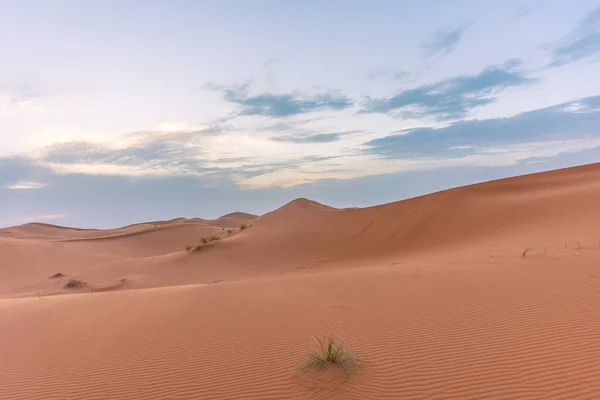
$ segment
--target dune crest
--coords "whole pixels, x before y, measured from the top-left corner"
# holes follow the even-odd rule
[[[600,228],[600,163],[585,166],[482,183],[372,207],[337,209],[301,197],[261,217],[236,211],[213,220],[180,218],[136,224],[109,230],[78,229],[35,223],[0,229],[0,333],[3,358],[0,367],[0,399],[154,399],[173,398],[208,399],[462,399],[547,400],[600,398],[600,312]],[[298,376],[296,366],[312,349],[314,336],[324,338],[338,335],[367,362],[365,371],[344,382],[331,376],[312,382]],[[188,251],[184,246],[200,244],[199,251]]]

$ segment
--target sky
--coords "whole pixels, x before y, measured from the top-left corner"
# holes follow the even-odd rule
[[[300,196],[338,207],[371,206],[472,183],[600,161],[600,1],[410,1],[292,0],[218,1],[64,1],[0,0],[0,227],[35,221],[82,227],[110,228],[143,221],[187,217],[214,218],[235,210],[263,214]]]

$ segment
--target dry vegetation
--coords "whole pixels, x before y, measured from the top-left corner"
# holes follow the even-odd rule
[[[317,343],[317,348],[308,355],[299,366],[299,370],[304,371],[320,371],[329,368],[336,367],[342,369],[348,375],[361,369],[361,359],[347,346],[335,337],[331,337],[326,340],[316,339]]]
[[[85,285],[85,282],[73,279],[70,279],[62,288],[69,289],[81,287]]]
[[[218,236],[213,235],[208,237],[203,237],[200,239],[200,243],[199,243],[195,245],[188,245],[184,246],[186,251],[190,252],[194,252],[201,251],[204,247],[213,242],[217,241],[222,239]]]

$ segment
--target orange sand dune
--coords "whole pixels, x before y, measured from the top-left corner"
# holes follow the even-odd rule
[[[236,213],[231,213],[218,218],[217,220],[207,221],[207,224],[219,227],[230,228],[236,228],[242,225],[246,225],[250,223],[258,217],[252,214],[245,213],[239,212],[234,212]]]
[[[175,284],[185,283],[191,279],[185,274],[178,274],[173,281],[170,277],[173,271],[166,271],[162,266],[152,273],[153,257],[163,255],[167,257],[173,253],[184,253],[184,246],[198,244],[202,237],[218,236],[224,238],[231,237],[239,233],[240,229],[230,227],[248,223],[255,219],[255,215],[239,213],[214,220],[190,219],[180,219],[133,225],[112,230],[86,230],[35,223],[0,230],[0,253],[2,257],[2,267],[0,271],[0,296],[54,294],[66,291],[61,288],[68,279],[82,280],[90,284],[81,290],[97,290],[114,286],[123,279],[137,281],[126,287],[118,284],[117,288],[161,286],[168,282]],[[48,280],[48,277],[58,273],[65,274],[64,278]]]
[[[244,272],[277,274],[291,269],[320,268],[323,264],[364,265],[402,261],[413,259],[445,260],[449,257],[484,260],[493,257],[519,257],[528,247],[530,255],[554,253],[573,247],[598,247],[600,240],[597,218],[600,195],[600,164],[503,180],[449,190],[394,203],[362,209],[338,210],[303,199],[299,199],[257,219],[251,228],[232,239],[215,244],[214,251],[192,255],[199,260],[190,260],[190,264],[201,260],[212,263],[224,258],[238,266],[244,265]]]
[[[0,399],[510,399],[600,399],[600,240],[600,163],[467,186],[394,203],[361,209],[336,209],[301,198],[260,217],[236,212],[216,220],[184,219],[133,225],[113,230],[80,230],[37,224],[0,229]],[[341,336],[365,361],[365,370],[345,381],[338,375],[300,376],[294,368],[313,347],[312,337]],[[212,234],[221,238],[196,252],[187,252],[184,247]],[[63,289],[69,278],[87,282],[79,288]],[[48,277],[59,271],[66,276],[54,279]]]

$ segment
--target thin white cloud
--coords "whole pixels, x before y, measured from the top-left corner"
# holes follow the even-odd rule
[[[486,166],[509,165],[537,157],[547,157],[571,151],[579,151],[600,146],[594,138],[598,135],[596,120],[600,117],[600,97],[591,97],[517,115],[509,118],[463,121],[443,127],[419,127],[382,136],[378,133],[368,133],[372,140],[365,142],[365,135],[342,135],[342,131],[335,132],[331,127],[320,128],[287,120],[268,129],[257,127],[234,127],[219,134],[205,133],[207,127],[191,127],[180,124],[164,126],[164,131],[135,132],[123,134],[113,142],[76,141],[57,143],[42,149],[32,161],[58,175],[74,174],[165,178],[170,177],[194,176],[225,183],[233,182],[244,188],[290,187],[325,179],[353,179],[367,176],[457,166]],[[280,138],[303,138],[307,135],[322,136],[338,135],[340,140],[320,142],[285,140]],[[44,187],[43,182],[19,181],[6,187],[13,189],[38,189]]]
[[[74,163],[53,163],[41,162],[37,165],[48,168],[54,173],[59,175],[74,174],[94,175],[115,176],[128,176],[135,177],[152,176],[156,177],[167,176],[174,176],[186,174],[179,168],[170,168],[163,166],[157,168],[153,168],[146,166],[124,165],[105,163],[90,164],[84,163],[80,164]]]
[[[24,190],[41,189],[46,187],[47,185],[46,183],[31,181],[18,181],[18,182],[6,186],[6,188],[13,190]]]
[[[485,147],[479,148],[477,154],[443,159],[432,157],[426,157],[414,159],[386,159],[364,156],[351,156],[337,158],[333,161],[329,160],[309,164],[311,167],[286,168],[253,177],[238,176],[238,184],[248,189],[258,189],[270,187],[291,187],[301,184],[310,183],[325,179],[353,179],[370,176],[403,172],[418,171],[456,167],[510,166],[533,159],[554,157],[566,153],[574,153],[600,147],[600,138],[584,138],[580,139],[529,142],[512,145]]]
[[[30,99],[35,96],[29,95],[23,95],[19,96],[13,95],[9,93],[0,93],[0,118],[15,115],[21,113],[41,111],[43,109],[38,105],[34,104]]]

